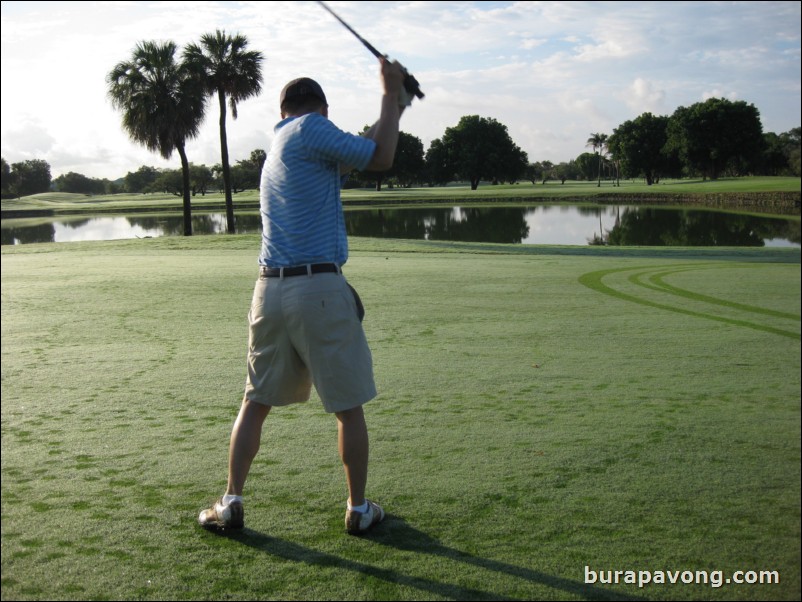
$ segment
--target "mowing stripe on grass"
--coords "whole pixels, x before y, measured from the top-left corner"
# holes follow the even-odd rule
[[[650,282],[654,283],[657,287],[675,295],[707,303],[720,305],[743,311],[799,321],[802,320],[800,314],[787,313],[756,306],[748,305],[697,293],[668,284],[662,279],[666,276],[692,269],[707,269],[707,266],[700,266],[696,268],[689,268],[681,270],[673,270],[656,273],[649,278]],[[757,266],[744,266],[747,267],[759,267]]]
[[[580,284],[600,293],[634,303],[695,317],[707,319],[796,339],[800,339],[800,333],[746,321],[713,314],[700,312],[653,301],[632,295],[615,289],[603,283],[603,278],[612,274],[640,270],[644,270],[644,266],[619,268],[589,272],[579,277]],[[630,276],[629,281],[640,286],[664,292],[670,292],[660,287],[648,285],[638,280],[641,276],[654,272],[657,267],[660,273],[666,272],[666,268],[672,268],[669,273],[675,273],[689,269],[697,269],[703,266],[688,267],[686,263],[677,265],[655,266]],[[728,302],[727,306],[738,309],[739,304]],[[705,301],[701,295],[696,300]],[[717,304],[722,304],[721,300],[717,300]],[[791,319],[797,319],[794,314]],[[712,267],[713,263],[707,265]],[[790,317],[786,315],[782,317]]]

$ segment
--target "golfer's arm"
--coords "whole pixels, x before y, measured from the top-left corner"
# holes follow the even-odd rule
[[[391,168],[393,163],[399,136],[399,121],[405,107],[399,107],[396,95],[386,95],[382,95],[382,104],[380,118],[363,136],[372,140],[377,144],[372,158],[366,169],[368,171],[385,171]],[[354,166],[342,166],[340,172],[344,175],[352,170]]]

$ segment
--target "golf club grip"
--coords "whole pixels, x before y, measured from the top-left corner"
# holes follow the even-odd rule
[[[407,72],[406,71],[405,78],[403,84],[406,91],[420,99],[423,99],[425,95],[420,89],[419,83],[413,75]]]

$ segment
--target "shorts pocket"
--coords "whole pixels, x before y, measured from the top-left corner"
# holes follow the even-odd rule
[[[347,285],[351,292],[355,301],[356,307],[357,316],[360,322],[362,322],[365,315],[365,311],[364,306],[355,288],[348,283]]]

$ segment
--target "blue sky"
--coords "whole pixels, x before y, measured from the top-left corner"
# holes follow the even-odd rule
[[[402,121],[402,130],[421,138],[425,148],[464,115],[475,114],[500,120],[531,160],[567,161],[586,151],[585,141],[593,132],[611,133],[616,126],[647,111],[668,116],[676,109],[714,96],[753,103],[759,110],[765,131],[784,132],[801,125],[800,64],[800,2],[336,2],[327,3],[375,47],[404,63],[419,81],[427,98],[415,102]],[[106,98],[105,76],[117,62],[127,59],[138,40],[172,40],[182,46],[217,28],[247,36],[251,48],[265,54],[263,93],[240,104],[238,121],[229,120],[229,151],[233,160],[246,158],[253,149],[269,147],[273,126],[278,120],[278,94],[288,80],[303,75],[319,80],[330,102],[330,118],[342,129],[355,132],[378,117],[380,93],[377,62],[361,44],[315,2],[2,2],[1,66],[2,155],[9,163],[36,158],[49,161],[53,178],[70,171],[114,179],[143,165],[178,168],[178,155],[167,161],[130,141],[120,127],[120,117]],[[211,105],[201,135],[186,146],[190,162],[211,165],[220,162],[216,105]]]

